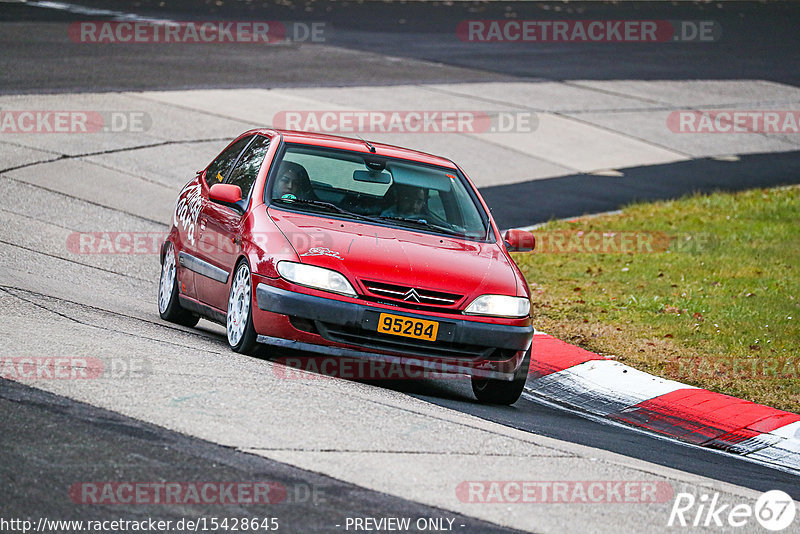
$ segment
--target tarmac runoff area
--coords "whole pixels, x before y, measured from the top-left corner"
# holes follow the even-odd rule
[[[208,90],[1,97],[0,143],[6,146],[0,164],[4,169],[65,154],[73,156],[117,149],[115,161],[129,172],[160,180],[171,173],[189,176],[182,166],[154,171],[157,166],[144,167],[140,161],[163,162],[150,156],[167,152],[176,156],[176,147],[156,147],[123,159],[134,147],[151,144],[228,138],[251,127],[273,126],[323,130],[388,142],[454,158],[480,188],[583,173],[618,177],[625,168],[658,165],[709,157],[722,159],[751,154],[795,151],[800,145],[800,88],[759,80],[727,81],[692,81],[597,81],[436,84],[376,87]],[[79,130],[77,135],[24,133],[24,128],[56,129],[56,117],[38,121],[17,111],[86,111],[90,135],[80,135],[80,118],[73,115],[62,118],[62,128]],[[208,150],[201,148],[196,165],[208,159]]]
[[[489,499],[493,485],[469,486],[470,481],[621,481],[697,495],[718,495],[718,504],[755,503],[759,492],[605,451],[532,434],[442,407],[387,389],[345,380],[285,380],[274,363],[229,352],[219,327],[203,321],[195,331],[165,324],[157,318],[155,299],[159,268],[156,254],[80,254],[66,246],[74,232],[164,232],[179,188],[218,153],[230,138],[251,127],[270,125],[277,114],[292,111],[345,111],[418,110],[421,101],[429,111],[534,112],[537,128],[522,132],[372,133],[363,136],[448,156],[459,163],[479,186],[509,184],[581,173],[609,173],[634,166],[657,165],[708,157],[731,158],[747,154],[796,151],[800,135],[755,133],[676,134],[667,127],[670,112],[698,109],[797,110],[800,89],[764,81],[599,82],[424,85],[384,88],[198,91],[19,96],[0,96],[1,111],[97,111],[105,120],[140,117],[147,128],[89,133],[2,133],[0,220],[5,230],[0,242],[0,329],[7,355],[35,357],[91,356],[122,373],[92,380],[31,380],[32,386],[165,428],[409,500],[525,531],[562,533],[565,523],[574,531],[643,532],[668,523],[674,499],[629,503],[594,502],[571,506]],[[720,531],[700,525],[691,531]]]

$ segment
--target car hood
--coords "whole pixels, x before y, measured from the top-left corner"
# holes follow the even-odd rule
[[[448,293],[457,293],[466,297],[462,303],[480,294],[517,294],[517,282],[515,273],[499,245],[495,243],[483,243],[346,220],[331,219],[270,208],[270,216],[294,247],[302,262],[339,271],[346,275],[351,282],[359,286],[359,292],[363,292],[365,280]]]

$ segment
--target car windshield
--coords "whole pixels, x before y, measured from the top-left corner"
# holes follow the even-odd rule
[[[374,223],[476,239],[486,239],[488,220],[457,170],[379,156],[299,145],[288,145],[280,161],[268,191],[268,197],[275,204],[309,212],[333,214]]]

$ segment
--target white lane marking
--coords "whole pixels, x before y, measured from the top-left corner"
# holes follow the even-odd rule
[[[169,19],[144,17],[133,13],[97,8],[92,8],[84,6],[62,2],[43,0],[31,0],[33,1],[24,2],[27,6],[64,11],[75,14],[89,16],[95,16],[110,17],[118,21],[140,21],[169,24],[177,24],[177,22]]]
[[[800,471],[800,421],[783,426],[770,432],[742,442],[739,446],[746,447],[751,441],[753,445],[759,444],[759,439],[765,441],[768,439],[774,441],[767,446],[746,454],[748,458],[759,459],[768,462],[774,462],[791,466]]]
[[[612,360],[591,360],[540,378],[529,383],[529,388],[538,394],[598,415],[606,415],[618,412],[647,400],[681,389],[698,389],[692,386],[657,377]]]
[[[672,437],[655,433],[647,429],[641,428],[576,409],[568,407],[538,396],[535,391],[531,391],[526,385],[526,391],[521,395],[526,399],[549,408],[569,413],[588,420],[604,425],[622,429],[648,436],[654,439],[667,442],[689,448],[738,459],[763,466],[794,475],[799,475],[798,469],[790,464],[784,465],[768,460],[747,455],[742,455],[719,449],[710,448],[683,441]],[[657,451],[652,455],[657,456]]]
[[[731,451],[744,455],[751,454],[762,449],[770,447],[781,441],[784,439],[769,433],[762,433],[760,434],[737,443],[727,442]],[[718,437],[715,441],[719,441]]]

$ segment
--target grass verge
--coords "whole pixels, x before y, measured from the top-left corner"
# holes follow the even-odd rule
[[[532,253],[515,253],[515,259],[532,287],[532,312],[537,328],[559,338],[653,374],[782,409],[800,413],[800,186],[754,190],[733,194],[698,195],[672,201],[631,205],[618,214],[551,222],[536,230],[537,250]]]

